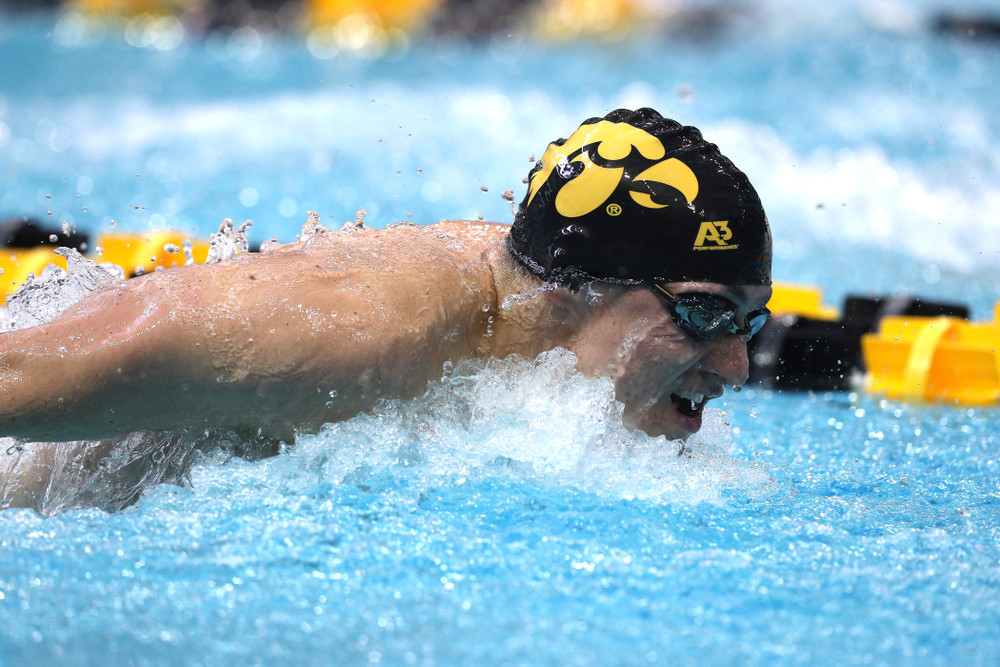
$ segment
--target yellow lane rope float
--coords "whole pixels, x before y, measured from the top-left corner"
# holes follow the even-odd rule
[[[839,311],[835,308],[823,305],[822,292],[818,287],[776,282],[773,286],[773,294],[767,306],[775,317],[789,314],[809,317],[820,320],[832,321],[839,319]]]
[[[99,262],[108,262],[122,267],[126,276],[131,276],[155,270],[157,266],[166,267],[185,264],[189,256],[193,262],[203,263],[208,255],[209,241],[190,241],[182,234],[167,230],[135,234],[106,234],[98,238],[97,247],[101,250],[89,259]],[[55,245],[31,248],[0,248],[0,304],[5,303],[8,295],[12,293],[31,275],[39,277],[48,265],[53,264],[61,268],[66,269],[66,260],[55,253]]]
[[[5,303],[8,295],[16,290],[30,275],[40,276],[48,265],[53,264],[66,270],[66,259],[56,254],[54,245],[27,249],[0,248],[0,304]]]
[[[877,333],[862,336],[862,345],[867,371],[865,383],[867,391],[899,400],[938,401],[969,405],[992,405],[1000,399],[1000,307],[1000,301],[995,305],[994,322],[972,322],[950,317],[887,317],[882,319]]]

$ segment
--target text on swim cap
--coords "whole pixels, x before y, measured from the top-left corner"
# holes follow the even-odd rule
[[[575,163],[583,168],[562,187],[555,198],[556,210],[565,217],[579,217],[590,213],[607,202],[618,187],[624,173],[624,167],[604,167],[593,162],[590,152],[595,151],[604,160],[611,162],[626,159],[635,149],[652,164],[632,179],[631,183],[653,182],[669,186],[679,191],[690,204],[698,194],[699,186],[697,178],[691,169],[677,158],[664,159],[666,152],[660,140],[647,132],[626,123],[618,123],[602,120],[596,123],[582,126],[561,145],[550,144],[542,158],[542,167],[532,176],[529,187],[528,206],[557,167],[563,176],[578,170],[569,168]],[[629,194],[636,204],[651,209],[667,207],[654,201],[648,192],[630,190]]]
[[[727,242],[731,239],[733,235],[732,231],[729,227],[729,221],[708,221],[702,222],[695,240],[693,250],[730,250],[739,248],[738,244],[729,245]],[[706,243],[710,243],[715,245],[706,245]]]

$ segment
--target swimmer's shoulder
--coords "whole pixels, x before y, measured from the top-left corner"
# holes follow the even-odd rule
[[[407,237],[414,240],[419,239],[431,245],[438,245],[442,242],[456,242],[462,245],[486,245],[498,238],[504,237],[509,231],[510,224],[491,222],[463,220],[442,220],[431,224],[420,224],[406,221],[391,224],[382,229],[360,228],[349,231],[331,232],[320,235],[308,242],[296,241],[288,243],[279,243],[273,240],[261,245],[260,249],[263,254],[300,252],[312,246],[326,247],[380,245],[385,242],[395,244]]]
[[[452,235],[458,238],[467,240],[488,242],[506,235],[510,229],[510,224],[493,222],[462,220],[441,220],[436,223],[427,226],[428,228]]]

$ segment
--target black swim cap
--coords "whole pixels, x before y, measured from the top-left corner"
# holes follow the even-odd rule
[[[619,109],[602,118],[587,119],[574,134],[551,144],[529,175],[528,191],[518,210],[508,239],[511,252],[534,274],[547,281],[574,288],[594,280],[630,284],[694,281],[738,285],[769,285],[771,281],[771,233],[760,199],[745,175],[711,143],[705,142],[697,128],[683,126],[647,108],[635,111]]]

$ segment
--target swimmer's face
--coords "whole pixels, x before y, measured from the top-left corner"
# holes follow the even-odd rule
[[[661,300],[650,289],[634,288],[610,299],[584,322],[574,340],[573,350],[579,359],[578,368],[588,375],[610,377],[614,383],[616,396],[625,406],[624,416],[626,423],[653,436],[664,435],[671,439],[685,438],[701,429],[703,409],[708,401],[721,395],[726,386],[740,386],[746,382],[749,370],[746,336],[725,332],[709,340],[697,341],[677,325]],[[737,323],[742,324],[747,315],[764,307],[771,295],[771,288],[763,286],[729,286],[712,283],[673,283],[667,286],[672,295],[679,297],[686,293],[710,293],[725,297],[737,305]]]

